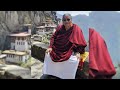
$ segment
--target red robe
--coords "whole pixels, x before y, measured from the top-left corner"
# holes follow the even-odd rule
[[[90,77],[95,78],[107,78],[105,79],[109,78],[113,78],[111,77],[116,74],[116,71],[112,62],[110,55],[108,51],[107,46],[104,40],[100,35],[99,33],[94,30],[95,29],[90,28],[89,31],[89,73]]]
[[[64,25],[61,25],[57,27],[56,31],[51,38],[50,42],[50,46],[48,46],[52,48],[52,52],[50,53],[51,59],[55,62],[60,62],[68,60],[72,54],[73,51],[80,52],[80,53],[84,53],[85,50],[84,49],[87,45],[85,40],[81,29],[75,24],[73,24],[73,25],[70,29],[66,31]]]

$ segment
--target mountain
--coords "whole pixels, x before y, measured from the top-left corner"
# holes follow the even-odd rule
[[[120,13],[113,11],[93,11],[88,15],[90,16],[83,15],[79,15],[73,16],[73,23],[75,23],[80,26],[83,31],[83,33],[85,37],[85,38],[87,42],[89,38],[89,28],[91,27],[95,29],[95,30],[101,34],[101,35],[105,40],[107,44],[109,53],[110,53],[112,59],[114,64],[116,64],[120,63],[120,59],[119,55],[120,51],[120,38],[119,40],[120,32]]]
[[[58,13],[56,13],[56,15],[57,17],[62,19],[62,15]]]

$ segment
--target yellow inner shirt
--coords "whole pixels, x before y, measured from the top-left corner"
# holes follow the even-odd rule
[[[82,57],[82,62],[84,62],[87,58],[89,56],[89,52],[85,52],[84,54],[80,54],[81,59]]]

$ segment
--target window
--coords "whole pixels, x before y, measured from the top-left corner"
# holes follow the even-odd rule
[[[21,58],[19,55],[19,60],[20,62]]]
[[[22,55],[21,57],[21,62],[22,60]]]
[[[22,56],[19,56],[19,61],[22,61]]]
[[[18,40],[20,40],[20,37],[18,37]]]
[[[22,40],[24,40],[24,37],[22,37]]]

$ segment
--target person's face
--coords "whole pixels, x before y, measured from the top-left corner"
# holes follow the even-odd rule
[[[66,16],[63,18],[63,25],[66,26],[71,26],[72,22],[70,18]]]

